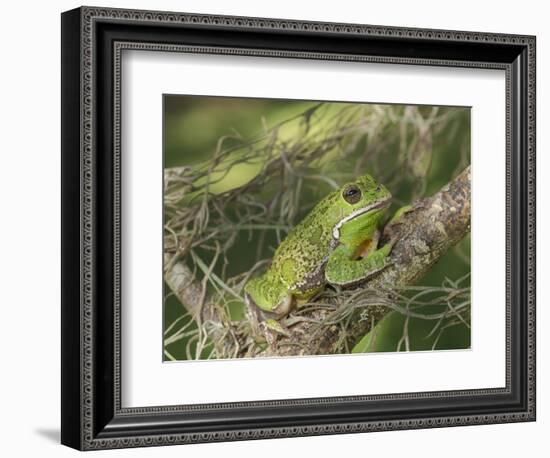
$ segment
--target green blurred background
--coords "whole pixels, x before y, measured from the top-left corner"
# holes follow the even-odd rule
[[[438,190],[470,163],[470,109],[460,107],[437,107],[437,116],[442,120],[425,127],[421,120],[429,120],[435,111],[433,107],[413,107],[419,135],[410,135],[410,142],[420,143],[414,148],[410,148],[418,157],[402,161],[403,145],[409,138],[400,131],[406,123],[402,121],[412,109],[406,106],[392,105],[380,135],[374,136],[367,128],[354,147],[353,157],[360,161],[360,172],[369,173],[387,185],[394,196],[395,204],[392,210],[421,196],[429,196]],[[245,139],[251,139],[279,123],[299,115],[317,106],[320,102],[200,96],[164,95],[164,145],[165,167],[198,166],[213,156],[220,139],[224,137],[224,148],[235,142],[236,146]],[[447,279],[456,280],[470,273],[470,237],[468,236],[444,256],[421,281],[420,285],[441,286]],[[396,351],[403,332],[405,318],[401,313],[391,312],[375,328],[376,345],[372,334],[364,337],[357,345],[354,351]],[[235,275],[250,268],[254,260],[254,239],[244,235],[235,242],[228,254],[230,263],[225,275]],[[410,350],[431,350],[438,333],[429,335],[434,325],[434,321],[413,318],[408,321]],[[247,163],[234,167],[211,191],[219,192],[245,184],[258,173],[260,165]],[[470,330],[467,325],[450,326],[438,338],[435,349],[464,349],[470,347]],[[176,319],[186,323],[190,319],[183,316],[184,308],[166,287],[164,318],[166,330]],[[342,184],[342,178],[356,173],[358,163],[351,161],[335,161],[328,172],[338,184]],[[303,190],[303,194],[310,204],[303,207],[305,212],[329,191],[329,187],[318,186]],[[169,344],[166,348],[172,359],[186,359],[186,339]],[[328,103],[328,113],[335,113],[349,105],[358,104]],[[233,318],[241,317],[242,304],[236,303],[232,314]],[[385,114],[389,106],[369,105],[369,110],[380,108],[380,116]],[[446,310],[446,304],[430,307],[430,314]],[[273,248],[278,241],[273,233],[268,244]],[[469,287],[469,276],[460,285]],[[292,128],[288,126],[286,134],[292,136]],[[426,136],[421,132],[429,130]]]

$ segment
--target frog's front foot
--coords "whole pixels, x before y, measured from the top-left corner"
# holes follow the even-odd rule
[[[390,245],[392,249],[395,244],[399,241],[399,239],[403,238],[403,234],[401,228],[406,219],[405,215],[413,212],[420,206],[417,204],[414,206],[410,205],[406,205],[398,209],[393,216],[388,222],[385,226],[383,239]]]
[[[416,208],[411,205],[406,205],[399,208],[392,217],[387,224],[388,225],[397,224],[401,224],[403,219],[403,216],[414,211],[415,209]]]

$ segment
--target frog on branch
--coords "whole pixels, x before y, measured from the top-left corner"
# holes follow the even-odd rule
[[[395,242],[394,240],[378,248],[380,233],[379,226],[391,202],[391,195],[387,188],[377,182],[369,175],[364,175],[345,185],[339,190],[332,192],[317,204],[312,210],[288,235],[281,243],[275,252],[269,269],[262,275],[249,281],[245,287],[245,298],[249,306],[253,305],[263,311],[270,321],[284,317],[296,306],[306,302],[319,292],[328,284],[338,286],[350,286],[366,279],[379,272],[388,265],[387,259]]]

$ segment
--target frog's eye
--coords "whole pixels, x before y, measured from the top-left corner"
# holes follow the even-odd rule
[[[345,201],[349,203],[350,204],[354,204],[358,202],[361,198],[361,190],[355,185],[348,185],[343,191],[342,195]]]

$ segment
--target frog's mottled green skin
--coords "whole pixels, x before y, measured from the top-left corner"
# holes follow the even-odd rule
[[[248,282],[244,289],[247,302],[277,316],[285,316],[296,303],[308,300],[328,283],[338,285],[346,285],[362,280],[385,267],[385,260],[391,249],[391,244],[377,249],[379,232],[378,226],[391,200],[391,194],[383,185],[377,184],[371,176],[365,175],[326,196],[288,235],[276,250],[271,265],[265,274]]]

